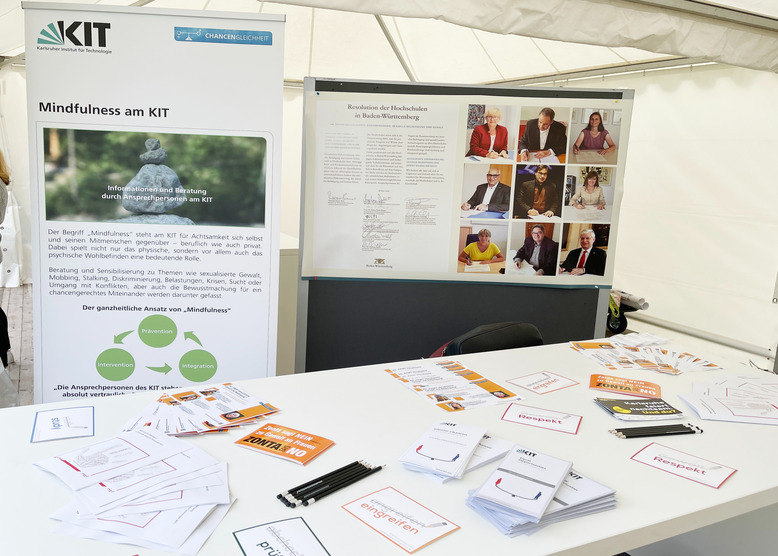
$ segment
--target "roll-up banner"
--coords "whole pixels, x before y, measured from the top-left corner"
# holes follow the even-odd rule
[[[31,172],[34,259],[35,402],[102,396],[275,375],[279,239],[284,17],[276,16],[34,3],[24,3]]]

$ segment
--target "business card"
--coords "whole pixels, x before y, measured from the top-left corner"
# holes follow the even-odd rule
[[[633,455],[631,459],[672,474],[715,488],[719,488],[737,470],[657,443],[651,443]]]
[[[33,443],[59,439],[94,436],[94,407],[90,406],[80,407],[55,409],[36,412],[30,442]]]
[[[557,374],[545,371],[539,372],[508,380],[510,383],[538,394],[545,394],[579,384],[578,382]]]
[[[523,424],[570,434],[577,434],[582,418],[581,416],[577,415],[512,403],[506,410],[502,416],[502,420]]]

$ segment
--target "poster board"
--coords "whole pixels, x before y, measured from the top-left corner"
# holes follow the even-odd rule
[[[302,256],[302,278],[393,279],[582,286],[611,284],[614,264],[612,254],[616,239],[633,97],[632,91],[477,87],[322,80],[310,78],[305,81],[305,139]],[[486,230],[504,258],[504,263],[472,260],[462,254]],[[599,262],[586,272],[574,272],[572,260],[581,244],[581,237],[587,230]],[[596,127],[601,147],[588,149],[590,139],[574,148],[593,115],[598,115],[604,128]],[[534,248],[532,229],[542,224],[544,261],[522,259],[528,248]],[[602,201],[592,205],[579,191],[593,171]],[[550,129],[543,145],[537,143],[541,110],[552,108]],[[490,203],[481,203],[492,173],[499,181]],[[497,128],[489,130],[487,116],[497,114]],[[526,146],[528,160],[521,159]]]
[[[27,68],[34,256],[35,402],[113,395],[214,381],[223,382],[275,374],[279,240],[284,16],[32,3],[25,3]]]

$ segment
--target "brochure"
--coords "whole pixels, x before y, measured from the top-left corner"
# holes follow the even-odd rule
[[[453,423],[442,422],[434,425],[418,440],[412,445],[400,459],[401,463],[410,470],[436,474],[454,478],[461,478],[473,454],[482,438],[486,433],[486,427],[462,425]]]
[[[625,378],[599,374],[591,374],[589,385],[590,389],[625,395],[647,398],[661,398],[661,387],[657,384],[646,381]]]
[[[123,431],[129,431],[144,427],[154,428],[170,435],[183,435],[222,431],[236,426],[251,425],[277,412],[277,408],[252,396],[232,383],[221,383],[180,390],[175,392],[164,393],[153,403],[148,406],[125,425]]]
[[[522,534],[529,534],[549,524],[612,509],[616,506],[615,490],[582,475],[573,469],[568,474],[539,522],[533,523],[527,519],[517,518],[513,513],[481,505],[470,496],[466,504],[488,520],[505,534],[511,536]]]
[[[572,467],[572,462],[563,460],[516,445],[500,464],[497,470],[491,474],[484,484],[475,491],[473,498],[480,504],[490,508],[507,511],[522,519],[537,523],[543,515]]]
[[[238,440],[234,443],[248,449],[276,457],[302,465],[307,464],[334,444],[332,440],[320,436],[272,423],[268,423]]]
[[[520,399],[515,393],[473,371],[457,361],[449,360],[426,360],[407,366],[384,369],[388,374],[419,394],[445,411],[454,412],[472,408],[498,404],[504,401]]]
[[[495,437],[485,434],[480,441],[465,470],[465,474],[478,468],[503,458],[513,446],[513,442]],[[441,483],[449,482],[453,477],[431,473],[428,473],[427,476]]]
[[[644,420],[653,420],[676,419],[683,418],[683,413],[660,398],[647,400],[601,398],[595,398],[595,402],[617,419],[629,421]]]

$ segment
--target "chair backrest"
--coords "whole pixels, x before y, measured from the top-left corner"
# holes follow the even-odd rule
[[[475,242],[478,242],[479,237],[477,233],[475,234],[467,234],[467,236],[465,246]]]
[[[535,346],[543,344],[542,336],[537,328],[531,323],[511,321],[484,325],[477,327],[466,333],[451,340],[444,348],[443,355],[447,356],[515,348]]]

